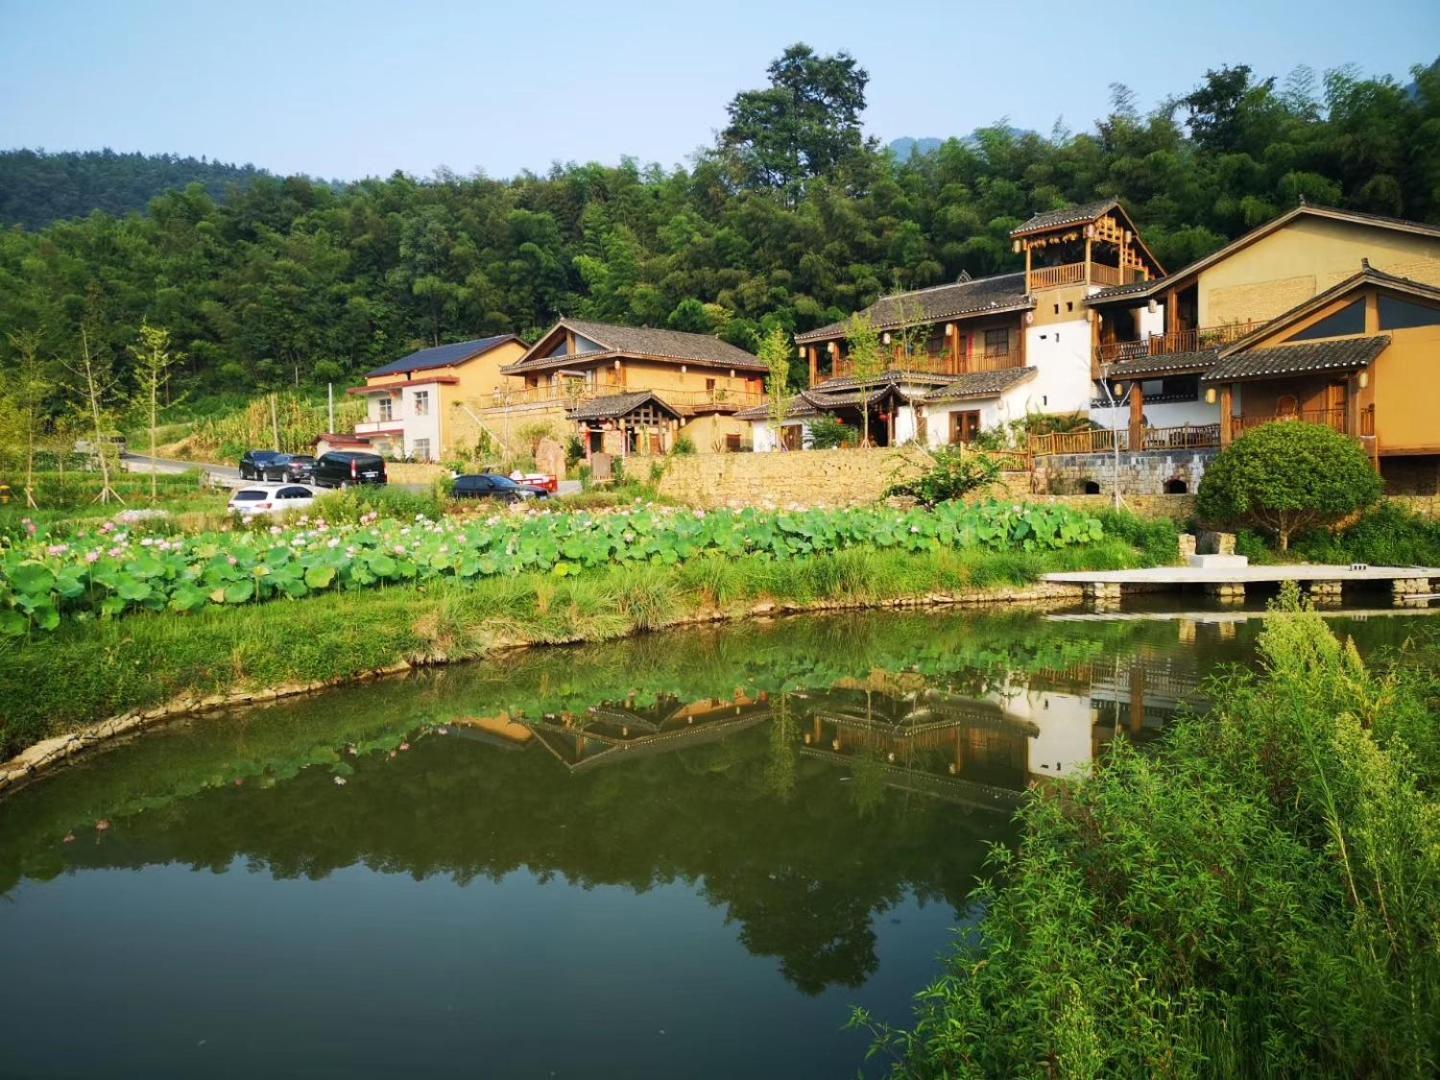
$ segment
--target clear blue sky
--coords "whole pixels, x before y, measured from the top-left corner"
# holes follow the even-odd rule
[[[565,160],[616,162],[623,154],[667,165],[682,163],[725,122],[724,105],[737,90],[763,85],[765,65],[797,39],[825,52],[847,48],[871,73],[866,129],[882,138],[962,134],[999,118],[1047,133],[1058,118],[1078,132],[1105,113],[1112,81],[1130,84],[1145,107],[1192,86],[1210,65],[1248,62],[1261,73],[1281,75],[1303,62],[1319,71],[1346,63],[1408,81],[1408,69],[1440,53],[1440,4],[1437,0],[1152,2],[933,3],[769,0],[706,5],[693,16],[684,3],[394,0],[241,0],[225,3],[161,0],[0,0],[0,147],[169,151],[343,179],[402,171],[424,176],[440,165],[499,177]]]

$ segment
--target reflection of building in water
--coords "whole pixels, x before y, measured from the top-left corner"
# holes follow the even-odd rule
[[[719,740],[771,717],[773,712],[766,694],[754,700],[738,693],[731,699],[712,698],[683,704],[673,697],[660,699],[655,705],[639,709],[632,703],[598,705],[584,713],[549,716],[530,723],[538,741],[573,772],[619,761],[632,760],[638,755],[669,752],[687,746]]]
[[[884,774],[885,784],[973,805],[1009,807],[1027,786],[1073,775],[1099,758],[1118,733],[1140,743],[1154,739],[1177,711],[1198,696],[1197,654],[1192,649],[1173,651],[1142,649],[1129,656],[1073,665],[1062,670],[1002,674],[961,690],[934,685],[918,674],[876,672],[862,680],[847,680],[832,687],[785,695],[803,756],[839,764],[855,764],[859,758]],[[647,706],[628,700],[522,722],[505,714],[457,722],[455,733],[513,748],[541,744],[572,772],[719,740],[773,717],[780,699],[736,693],[728,698],[708,698],[686,703],[672,695]],[[1181,624],[1181,639],[1195,631]]]
[[[968,802],[1005,803],[1005,793],[1017,793],[1030,784],[1068,776],[1097,759],[1119,730],[1135,741],[1151,741],[1182,705],[1195,699],[1198,682],[1192,658],[1142,652],[1122,661],[1080,665],[1068,670],[1025,675],[1014,672],[977,692],[958,693],[935,687],[886,693],[848,687],[803,696],[796,710],[810,713],[803,737],[805,755],[841,763],[863,756],[881,762],[894,786],[914,787],[919,776],[954,782],[953,794]]]

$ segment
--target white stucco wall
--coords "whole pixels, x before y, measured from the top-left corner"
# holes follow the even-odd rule
[[[439,384],[421,384],[402,386],[402,398],[398,417],[403,425],[404,455],[409,456],[415,453],[416,440],[428,439],[430,444],[430,460],[437,460],[442,448],[440,426],[441,395]],[[421,416],[416,413],[415,396],[417,392],[428,392],[428,414]]]
[[[1037,368],[1037,375],[1007,394],[1007,400],[1021,403],[1022,413],[1070,413],[1087,411],[1092,394],[1091,369],[1091,328],[1089,322],[1081,318],[1058,323],[1026,327],[1026,365]]]
[[[951,414],[957,412],[980,411],[980,431],[988,430],[1024,415],[1023,407],[1019,413],[1012,412],[1012,404],[1000,398],[985,399],[926,405],[927,427],[927,445],[933,447],[943,446],[949,442]]]
[[[903,405],[896,409],[894,432],[894,445],[901,445],[915,440],[917,431],[916,414],[916,405]]]
[[[1173,427],[1185,425],[1206,425],[1219,423],[1220,414],[1218,405],[1207,405],[1202,398],[1198,401],[1186,402],[1146,403],[1142,412],[1151,427]],[[1129,403],[1119,408],[1092,408],[1089,415],[1092,421],[1107,429],[1128,428],[1130,417]]]
[[[1097,714],[1092,708],[1089,695],[1077,695],[1032,689],[1020,684],[1007,686],[993,696],[1008,715],[1034,723],[1040,731],[1028,744],[1028,771],[1032,776],[1056,778],[1071,775],[1092,761],[1092,729]]]
[[[1163,335],[1165,323],[1164,304],[1157,304],[1154,313],[1144,306],[1137,311],[1138,337],[1142,340],[1153,335]]]
[[[765,452],[778,451],[781,447],[775,430],[768,421],[751,421],[753,452]],[[808,424],[800,421],[787,421],[782,427],[797,427],[801,429],[801,439],[802,447],[808,449],[811,444],[811,432]]]

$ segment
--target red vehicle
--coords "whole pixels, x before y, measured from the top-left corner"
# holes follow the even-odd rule
[[[553,495],[558,491],[558,480],[554,475],[539,473],[522,474],[518,470],[510,475],[510,479],[523,486],[544,491]]]

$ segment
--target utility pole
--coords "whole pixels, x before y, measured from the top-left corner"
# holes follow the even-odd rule
[[[327,431],[335,434],[334,402],[333,391],[333,382],[329,382],[327,386]]]
[[[1118,426],[1112,429],[1112,504],[1115,509],[1120,509],[1122,504],[1119,479],[1120,469],[1120,438],[1121,430]],[[1101,383],[1112,413],[1126,404],[1133,390],[1133,381],[1127,382],[1125,391],[1117,399],[1110,378],[1111,365],[1103,365]]]
[[[283,449],[280,444],[277,409],[277,395],[273,392],[270,396],[270,410],[272,425],[272,434],[275,448],[278,452]]]

